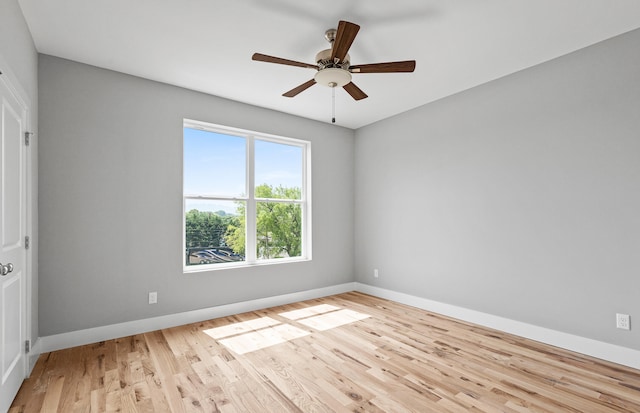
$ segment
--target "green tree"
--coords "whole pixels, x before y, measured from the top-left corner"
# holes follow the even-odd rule
[[[301,250],[301,209],[300,204],[276,202],[258,202],[256,206],[257,212],[256,226],[258,254],[265,258],[274,258],[286,256],[291,257],[300,256]],[[300,188],[287,188],[280,186],[274,188],[269,185],[264,184],[257,187],[255,193],[257,198],[284,199],[300,199]]]
[[[289,202],[261,201],[256,203],[256,232],[257,252],[258,258],[269,258],[292,257],[300,256],[302,244],[301,205]],[[245,241],[245,203],[238,203],[238,219],[227,227],[227,231],[225,235],[225,241],[236,253],[244,255]],[[264,183],[255,189],[255,198],[280,199],[300,199],[301,192],[300,188],[273,187]]]
[[[187,248],[208,247],[215,247],[226,246],[225,241],[225,235],[228,226],[239,218],[229,215],[220,216],[216,213],[205,211],[201,211],[194,209],[187,212],[185,219],[185,235]]]
[[[237,211],[238,215],[237,219],[227,226],[225,236],[224,234],[225,243],[236,253],[242,256],[245,256],[245,203],[239,203]]]

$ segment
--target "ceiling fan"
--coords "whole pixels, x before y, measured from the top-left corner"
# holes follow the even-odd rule
[[[317,83],[333,88],[342,86],[356,101],[369,97],[351,81],[353,73],[380,73],[413,72],[416,64],[415,60],[355,65],[351,65],[348,52],[360,28],[357,24],[340,20],[337,29],[330,29],[325,32],[325,38],[331,44],[331,48],[320,51],[316,56],[316,64],[310,64],[276,57],[257,53],[253,53],[252,60],[308,68],[317,70],[315,76],[310,80],[284,93],[284,97],[293,97]]]

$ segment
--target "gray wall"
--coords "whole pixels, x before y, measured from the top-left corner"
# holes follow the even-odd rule
[[[69,61],[41,54],[39,61],[41,158],[40,163],[40,287],[40,335],[43,336],[333,285],[352,281],[354,272],[353,185],[354,135],[353,131]],[[187,118],[312,141],[313,261],[189,274],[182,274],[182,118]],[[148,291],[158,291],[159,304],[147,305]]]
[[[640,327],[627,331],[615,329],[615,312],[627,313],[640,322],[640,94],[640,31],[635,31],[588,48],[358,130],[355,144],[356,163],[356,281],[640,350]],[[373,268],[379,268],[380,278],[373,278]]]
[[[31,131],[36,133],[36,137],[32,142],[30,149],[32,162],[29,166],[31,170],[32,180],[29,193],[33,203],[33,208],[28,217],[32,230],[31,236],[32,246],[28,256],[29,263],[31,270],[31,283],[32,305],[30,311],[30,322],[31,332],[30,337],[35,340],[38,336],[38,270],[36,257],[38,253],[37,190],[38,186],[37,175],[37,169],[38,159],[37,155],[38,109],[37,52],[25,20],[17,0],[0,0],[0,56],[11,72],[17,79],[19,86],[26,95],[26,99],[30,100],[30,123]],[[0,71],[8,72],[6,67],[0,67]]]

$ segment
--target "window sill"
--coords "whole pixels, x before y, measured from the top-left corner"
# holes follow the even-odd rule
[[[301,257],[294,258],[285,258],[266,260],[262,260],[250,263],[243,262],[223,264],[207,264],[187,266],[183,266],[183,273],[186,274],[198,273],[243,268],[248,268],[293,263],[297,263],[311,261],[311,258]]]

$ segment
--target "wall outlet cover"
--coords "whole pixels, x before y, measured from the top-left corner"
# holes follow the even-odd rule
[[[630,316],[626,314],[622,314],[618,313],[616,315],[616,327],[620,329],[630,330]]]

